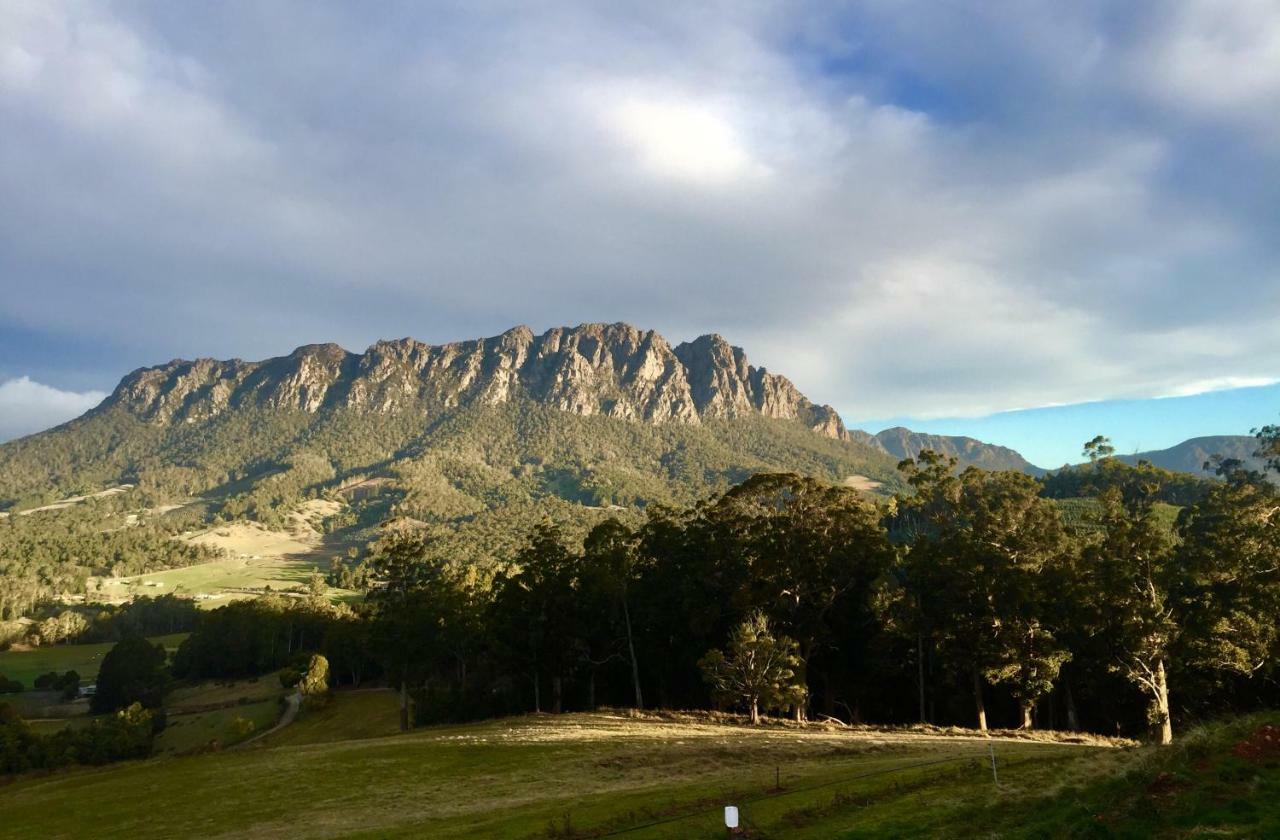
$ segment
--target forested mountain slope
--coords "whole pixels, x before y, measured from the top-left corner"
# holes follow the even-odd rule
[[[693,502],[763,470],[791,470],[838,482],[858,474],[892,487],[897,481],[894,457],[851,437],[833,408],[812,404],[786,378],[749,365],[742,350],[713,335],[673,347],[661,335],[622,324],[589,324],[535,335],[523,326],[487,339],[431,347],[410,339],[377,343],[361,355],[330,345],[311,345],[263,362],[202,360],[172,362],[126,375],[105,403],[66,425],[0,447],[0,508],[20,508],[125,481],[155,496],[204,496],[224,505],[224,513],[270,519],[273,511],[306,495],[342,491],[354,498],[382,497],[397,513],[479,527],[497,512],[511,513],[538,503],[583,508]]]

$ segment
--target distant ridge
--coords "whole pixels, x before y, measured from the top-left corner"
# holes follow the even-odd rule
[[[897,459],[915,458],[921,452],[928,449],[956,458],[958,467],[962,469],[971,466],[989,470],[1014,470],[1037,476],[1042,475],[1047,471],[1030,463],[1019,453],[1011,448],[983,442],[970,437],[937,435],[915,432],[903,427],[893,427],[873,435],[859,431],[852,432],[857,438]]]
[[[1192,438],[1169,448],[1118,456],[1121,460],[1131,464],[1143,459],[1164,469],[1204,476],[1212,475],[1202,468],[1214,455],[1241,460],[1248,468],[1260,471],[1265,470],[1265,459],[1257,457],[1258,441],[1253,436],[1234,435],[1230,436],[1208,436]]]

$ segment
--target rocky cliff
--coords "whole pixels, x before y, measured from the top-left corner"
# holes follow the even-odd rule
[[[154,423],[196,422],[245,405],[317,411],[328,406],[380,413],[409,409],[431,412],[472,405],[495,405],[522,398],[578,415],[598,415],[654,423],[698,423],[705,419],[754,415],[796,421],[827,437],[844,440],[849,436],[834,408],[812,404],[787,378],[750,365],[743,351],[713,334],[673,347],[660,334],[623,324],[586,324],[572,328],[555,328],[537,336],[526,327],[516,327],[496,337],[431,346],[409,338],[378,342],[362,354],[353,354],[333,344],[303,346],[284,357],[260,361],[178,360],[127,375],[102,407],[118,406]]]

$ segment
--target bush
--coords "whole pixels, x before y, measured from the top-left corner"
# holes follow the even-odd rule
[[[71,670],[61,674],[51,671],[37,677],[34,682],[35,690],[52,691],[60,691],[64,700],[73,699],[78,693],[80,682],[80,675],[75,671]]]
[[[15,680],[11,680],[0,673],[0,694],[12,694],[21,693],[24,689],[23,684]]]
[[[147,757],[152,749],[158,719],[137,702],[108,719],[95,721],[82,729],[65,729],[51,735],[42,737],[34,733],[23,719],[7,705],[0,703],[0,773],[17,773],[35,769],[53,769],[71,764],[101,765],[117,761]]]
[[[329,688],[329,663],[324,656],[318,654],[311,656],[306,673],[301,682],[300,689],[302,694],[310,699],[327,695]]]
[[[97,680],[96,691],[91,702],[93,712],[113,711],[137,704],[153,709],[160,704],[166,680],[164,669],[167,656],[162,646],[152,644],[142,637],[130,636],[118,643],[104,656]]]

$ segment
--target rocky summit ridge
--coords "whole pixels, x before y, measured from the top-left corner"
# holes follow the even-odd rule
[[[494,337],[431,346],[410,338],[378,342],[359,355],[333,344],[305,345],[286,356],[255,362],[209,359],[179,360],[127,374],[99,410],[118,406],[144,420],[157,423],[198,422],[246,405],[312,413],[331,407],[383,414],[403,410],[442,411],[472,405],[494,405],[525,399],[579,415],[597,415],[654,423],[689,423],[754,415],[797,421],[827,437],[848,441],[850,435],[833,407],[811,403],[787,378],[749,364],[743,351],[713,333],[673,347],[662,335],[621,323],[593,323],[534,334],[528,327],[518,326]]]

